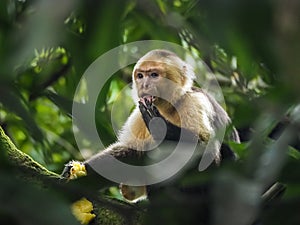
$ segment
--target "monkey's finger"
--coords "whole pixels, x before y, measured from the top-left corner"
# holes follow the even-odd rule
[[[153,113],[153,115],[156,117],[162,117],[163,118],[158,110],[156,106],[152,105],[152,108],[151,106]]]
[[[149,113],[148,111],[148,107],[147,109],[146,105],[144,105],[144,103],[140,101],[139,102],[139,108],[142,114]]]
[[[140,102],[139,107],[140,111],[142,115],[142,117],[147,126],[148,126],[148,125],[150,121],[153,117],[152,115],[145,106],[141,103]]]
[[[146,103],[144,98],[140,98],[138,103],[144,105],[146,108]]]
[[[156,117],[158,117],[161,116],[153,111],[153,107],[156,107],[151,104],[152,105],[144,105],[143,102],[139,102],[139,107],[141,112],[144,113],[142,112],[148,113],[151,118]]]
[[[145,102],[147,107],[150,107],[152,105],[153,101],[153,96],[149,95],[144,97],[143,98]]]
[[[145,102],[147,107],[150,108],[151,104],[151,103],[148,98],[145,98]]]

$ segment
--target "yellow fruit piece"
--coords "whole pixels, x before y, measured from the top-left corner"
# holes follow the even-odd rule
[[[83,163],[76,161],[72,161],[71,164],[72,168],[71,166],[70,173],[70,178],[68,179],[75,179],[82,176],[86,176],[87,174],[85,166]]]
[[[95,218],[96,215],[92,213],[93,209],[93,207],[92,203],[85,198],[83,198],[73,203],[71,207],[73,215],[75,216],[78,221],[80,221],[81,224],[88,224],[91,220]]]

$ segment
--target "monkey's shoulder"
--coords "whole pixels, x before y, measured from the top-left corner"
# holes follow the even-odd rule
[[[192,112],[189,113],[193,113],[198,114],[201,112],[201,114],[204,113],[213,114],[214,112],[213,106],[209,97],[207,93],[201,89],[200,88],[194,89],[193,87],[192,91],[189,91],[185,94],[181,104],[180,104],[182,109],[188,109]]]
[[[159,110],[164,118],[176,126],[184,128],[191,131],[195,133],[203,134],[205,136],[209,136],[209,133],[211,133],[212,127],[211,122],[213,117],[214,111],[209,99],[207,97],[203,92],[195,91],[190,91],[185,93],[177,103],[170,108],[164,108],[160,107]]]

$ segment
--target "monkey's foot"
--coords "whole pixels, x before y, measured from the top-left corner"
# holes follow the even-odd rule
[[[75,161],[73,160],[66,164],[64,169],[61,175],[62,177],[67,179],[70,180],[75,179],[79,177],[86,176],[87,174],[85,166],[82,162]]]
[[[93,207],[92,203],[85,198],[83,198],[79,200],[72,204],[71,209],[73,214],[76,218],[82,224],[87,224],[93,219],[97,216],[96,215],[92,213],[93,209]]]
[[[122,184],[120,184],[120,191],[122,195],[126,201],[131,203],[135,203],[139,201],[147,199],[147,190],[146,186],[130,186]]]

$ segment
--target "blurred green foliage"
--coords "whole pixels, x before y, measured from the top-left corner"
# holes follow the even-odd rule
[[[262,215],[263,224],[299,224],[300,220],[295,213],[300,208],[299,145],[291,146],[287,157],[285,145],[294,141],[287,142],[284,138],[279,144],[267,138],[274,126],[299,104],[300,67],[298,61],[300,57],[300,5],[298,1],[276,0],[242,0],[207,0],[121,0],[107,1],[79,0],[69,1],[2,0],[0,4],[0,124],[19,149],[27,153],[51,170],[61,172],[64,163],[71,159],[82,159],[75,142],[72,127],[72,108],[74,93],[83,73],[96,58],[109,50],[122,44],[140,40],[161,40],[177,43],[200,57],[217,77],[225,98],[227,109],[234,123],[242,132],[243,141],[241,144],[229,143],[240,157],[239,165],[224,167],[220,173],[216,172],[206,179],[194,175],[186,176],[182,182],[189,184],[202,184],[204,179],[221,183],[225,187],[231,182],[235,184],[228,198],[219,200],[222,207],[239,190],[245,190],[238,183],[258,186],[263,188],[273,180],[280,180],[286,184],[287,190],[282,201]],[[110,118],[112,107],[122,89],[130,82],[130,68],[125,68],[117,73],[107,82],[99,95],[96,108],[97,115],[95,119],[100,137],[107,146],[116,139]],[[186,208],[167,207],[175,203],[183,203],[179,200],[161,195],[164,211],[150,210],[154,215],[165,216],[161,224],[187,224],[188,218],[169,218],[174,213],[179,216]],[[4,207],[1,199],[0,204],[0,221],[3,215],[18,216],[6,210],[10,205]],[[245,193],[230,209],[240,208],[249,196]],[[115,122],[118,128],[124,121],[120,110]],[[9,188],[12,182],[5,183],[1,182],[0,192]],[[249,212],[254,214],[259,207],[256,201]],[[130,92],[122,99],[127,105],[130,101]],[[85,156],[91,155],[95,150],[86,148]],[[191,204],[193,214],[197,212],[198,204]],[[292,120],[292,126],[299,126],[299,121]],[[76,100],[75,104],[84,104],[84,99]],[[196,225],[198,221],[192,217],[189,222]],[[1,181],[7,179],[7,175],[0,174]],[[19,222],[21,218],[16,218],[14,224],[27,224]],[[299,130],[292,130],[297,136],[299,143]],[[29,191],[26,189],[18,193],[24,195]],[[285,222],[277,219],[289,217]],[[245,216],[243,210],[239,216]],[[225,220],[223,224],[231,224]]]

